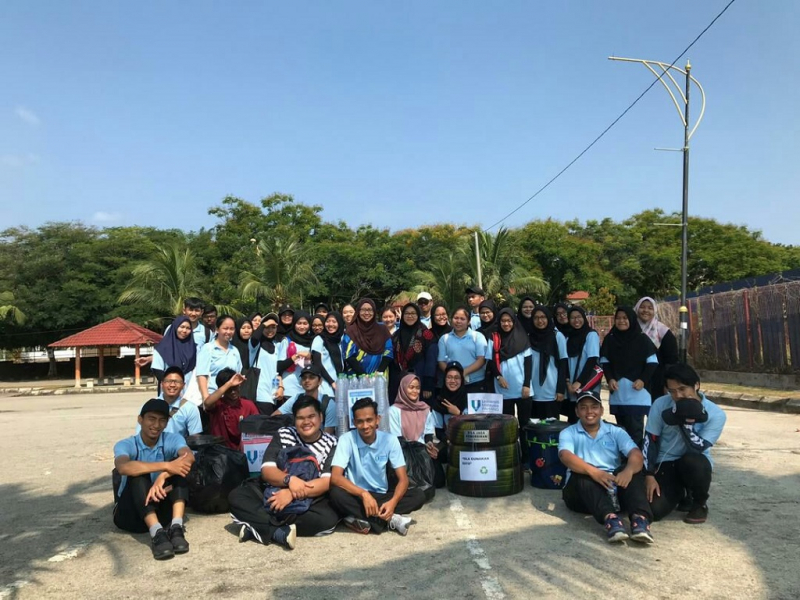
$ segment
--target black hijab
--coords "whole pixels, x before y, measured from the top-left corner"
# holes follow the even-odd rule
[[[326,316],[319,314],[314,314],[311,319],[310,323],[313,334],[313,325],[315,321],[319,320],[322,324],[323,328],[323,333],[324,331],[324,325],[326,318]],[[318,334],[314,333],[314,337],[316,337],[322,333]]]
[[[231,341],[231,343],[238,351],[240,355],[242,364],[245,369],[250,366],[250,345],[249,340],[244,340],[241,336],[241,328],[245,323],[249,323],[252,330],[252,322],[248,318],[243,318],[236,321],[236,326],[235,333]]]
[[[569,329],[565,333],[567,340],[567,352],[569,357],[579,357],[583,350],[588,334],[593,331],[589,324],[586,312],[581,306],[572,306],[567,313],[571,316],[572,312],[579,312],[583,317],[584,323],[581,327],[577,329],[570,325]]]
[[[560,324],[557,320],[555,316],[556,311],[560,308],[563,308],[566,312],[568,317],[570,311],[570,307],[567,303],[563,302],[559,302],[554,305],[552,311],[554,323],[555,327],[563,334],[566,336],[571,328],[569,321],[565,324]]]
[[[297,344],[310,348],[314,338],[314,334],[311,328],[311,317],[306,311],[298,310],[293,312],[293,317],[292,328],[287,338]],[[296,326],[300,319],[305,319],[308,323],[309,327],[305,334],[297,333]]]
[[[275,354],[275,344],[277,340],[277,329],[269,338],[266,329],[266,321],[274,321],[278,325],[280,321],[278,316],[274,313],[269,313],[264,315],[261,323],[257,331],[253,335],[251,339],[255,338],[255,342],[252,346],[260,345],[261,348],[269,354]]]
[[[335,318],[338,324],[337,330],[333,334],[329,333],[325,328],[320,335],[323,341],[323,344],[327,350],[338,374],[343,370],[343,363],[340,343],[345,330],[344,320],[340,312],[336,311],[331,311],[326,316],[325,321],[331,317]]]
[[[616,324],[606,335],[601,346],[600,356],[606,358],[611,365],[613,372],[617,379],[625,378],[634,381],[640,378],[648,357],[656,353],[656,348],[648,336],[642,332],[635,311],[629,306],[619,306],[615,312],[615,316],[621,312],[625,312],[629,322],[629,328],[624,331],[617,330]]]
[[[478,310],[479,314],[482,308],[489,308],[492,312],[492,320],[486,324],[481,318],[480,321],[480,325],[477,331],[483,334],[487,341],[493,333],[498,330],[498,311],[496,305],[493,300],[487,299],[480,303]]]
[[[443,304],[437,304],[433,306],[431,313],[431,329],[434,334],[436,340],[440,339],[443,335],[452,331],[452,327],[449,323],[449,316],[448,319],[448,323],[445,325],[438,325],[435,320],[434,316],[436,312],[437,308],[441,307],[446,309]]]
[[[441,403],[444,399],[457,407],[462,412],[467,408],[467,393],[464,374],[462,365],[456,361],[448,363],[444,372],[444,378],[451,371],[457,371],[461,377],[461,385],[456,391],[450,391],[447,387],[445,382],[437,398],[437,402]],[[446,413],[448,412],[445,407],[440,406],[440,411]]]
[[[393,336],[394,340],[402,351],[405,351],[413,341],[417,333],[420,328],[425,328],[425,326],[421,321],[421,312],[418,305],[412,302],[408,302],[401,310],[401,317],[398,323],[399,327]],[[410,326],[406,324],[403,317],[409,308],[415,311],[417,318],[416,322]]]
[[[280,342],[292,332],[294,324],[294,317],[295,311],[288,305],[282,305],[278,313],[278,326],[275,338],[275,342]],[[288,325],[284,325],[280,317],[287,312],[291,313],[293,316],[292,324]],[[310,318],[309,320],[309,326],[310,324]]]
[[[531,317],[527,318],[522,314],[521,309],[522,305],[527,301],[530,301],[533,305],[535,311],[537,304],[532,297],[526,296],[521,299],[517,312],[517,318],[519,322],[522,326],[525,332],[530,336],[534,328],[533,323],[533,313],[531,313]]]
[[[542,312],[547,316],[548,322],[543,330],[534,326],[529,334],[529,339],[532,349],[540,354],[539,367],[539,384],[543,385],[547,377],[551,357],[556,361],[558,357],[558,348],[556,334],[556,329],[553,323],[552,315],[547,307],[543,305],[535,305],[531,319],[531,324],[537,312]]]
[[[185,316],[180,316],[175,318],[167,332],[154,348],[158,352],[167,368],[179,366],[185,375],[194,370],[196,363],[196,358],[197,350],[192,330],[187,338],[182,340],[177,337],[177,330],[180,325],[185,322],[189,323],[190,329],[192,328],[190,319]]]
[[[497,333],[500,341],[499,352],[500,361],[505,361],[521,353],[530,348],[529,340],[527,334],[521,326],[512,308],[503,308],[497,316]],[[505,332],[500,325],[500,318],[504,315],[508,315],[512,318],[513,326],[509,332]]]

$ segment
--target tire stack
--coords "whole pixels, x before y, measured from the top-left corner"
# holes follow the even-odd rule
[[[518,442],[518,427],[516,418],[509,415],[462,415],[451,418],[448,425],[449,454],[450,458],[447,468],[447,487],[450,492],[460,495],[472,497],[496,497],[512,495],[522,491],[524,483],[523,473]],[[462,459],[461,452],[468,453],[480,452],[491,453],[496,465],[496,480],[469,481],[461,479]]]

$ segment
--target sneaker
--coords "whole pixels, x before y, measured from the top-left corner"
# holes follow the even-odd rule
[[[153,557],[157,560],[165,560],[173,557],[175,552],[171,541],[167,532],[162,528],[151,538],[151,546]]]
[[[272,536],[272,541],[291,550],[295,548],[296,542],[296,524],[284,525],[275,530]]]
[[[678,504],[676,508],[676,512],[689,512],[694,505],[691,492],[687,489],[683,498]]]
[[[395,531],[403,536],[407,535],[409,526],[412,524],[412,519],[408,517],[398,514],[394,514],[391,518],[389,522],[389,528]]]
[[[369,522],[365,520],[354,518],[356,517],[348,516],[344,518],[345,525],[352,530],[357,533],[363,534],[367,534],[371,531],[371,526]]]
[[[686,524],[701,524],[706,522],[708,515],[708,509],[707,505],[693,505],[683,520]]]
[[[607,539],[609,543],[617,543],[622,542],[629,537],[626,531],[622,520],[617,515],[610,515],[605,522],[605,527],[607,534]]]
[[[175,554],[181,554],[189,552],[189,544],[185,538],[185,526],[175,524],[170,526],[168,532],[169,538]]]
[[[239,543],[243,543],[249,540],[255,538],[249,526],[244,524],[240,528],[238,536]]]
[[[637,542],[646,543],[653,543],[654,539],[650,530],[650,523],[648,519],[641,515],[634,515],[631,521],[631,530],[630,539],[631,539]]]

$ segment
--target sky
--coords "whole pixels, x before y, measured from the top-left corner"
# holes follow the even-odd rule
[[[81,221],[98,227],[140,225],[195,230],[216,225],[208,210],[230,194],[254,203],[274,193],[290,194],[301,203],[322,205],[324,219],[396,230],[443,222],[489,227],[524,202],[586,147],[651,83],[653,76],[644,66],[606,60],[612,55],[672,62],[727,4],[729,0],[507,1],[450,0],[277,2],[4,0],[0,7],[0,227],[37,226],[49,221]],[[800,2],[737,0],[685,56],[707,95],[706,113],[691,142],[689,214],[747,226],[775,243],[800,244],[796,223],[800,220],[798,148],[797,74],[800,70]],[[552,185],[503,223],[513,228],[535,219],[623,219],[648,208],[681,211],[682,154],[654,151],[654,147],[681,148],[684,128],[668,95],[658,84],[600,141]],[[691,90],[692,121],[699,115],[700,93]]]

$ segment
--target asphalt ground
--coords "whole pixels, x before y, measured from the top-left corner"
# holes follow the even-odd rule
[[[228,515],[191,515],[186,525],[191,552],[162,563],[152,559],[146,535],[132,535],[115,529],[111,520],[112,494],[110,486],[114,442],[133,433],[135,418],[147,392],[29,397],[0,397],[0,598],[139,598],[172,597],[361,599],[366,598],[645,598],[800,598],[800,416],[726,407],[728,424],[714,451],[716,463],[708,523],[698,526],[685,525],[679,512],[653,525],[654,546],[606,544],[602,529],[591,518],[566,511],[558,491],[537,490],[527,485],[522,493],[507,498],[483,499],[460,497],[438,489],[435,500],[413,515],[416,521],[406,538],[389,531],[381,535],[361,536],[341,527],[331,537],[299,539],[295,551],[252,543],[239,544]]]

